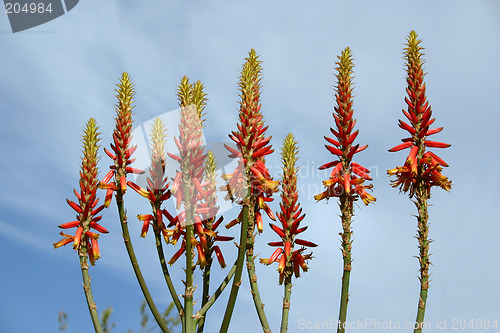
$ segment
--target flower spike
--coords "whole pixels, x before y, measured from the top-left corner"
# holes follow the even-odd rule
[[[326,149],[337,159],[319,167],[320,170],[326,169],[334,167],[330,175],[330,179],[322,183],[326,188],[324,192],[315,196],[315,199],[319,201],[333,197],[338,197],[343,193],[352,194],[352,199],[355,200],[359,197],[367,199],[366,195],[360,195],[360,193],[366,193],[366,189],[371,189],[372,185],[364,185],[363,182],[357,182],[358,176],[364,180],[372,180],[368,169],[358,164],[352,162],[353,156],[367,148],[367,145],[361,146],[354,144],[354,141],[359,134],[359,130],[353,131],[356,120],[353,117],[353,107],[351,80],[353,69],[352,57],[350,49],[346,48],[339,57],[336,78],[337,76],[338,84],[336,90],[336,98],[337,104],[334,108],[333,116],[336,124],[336,129],[330,128],[334,138],[324,137],[328,142],[335,146],[325,145]],[[375,201],[374,197],[370,195],[370,200],[362,200],[366,205]],[[406,143],[394,148],[398,150],[409,147]]]
[[[95,208],[99,200],[96,195],[97,190],[99,186],[97,165],[99,158],[97,153],[99,148],[100,135],[97,124],[94,118],[91,118],[86,125],[82,139],[82,149],[83,153],[82,160],[79,185],[81,192],[74,190],[77,201],[66,200],[70,207],[77,212],[77,220],[59,225],[59,227],[63,229],[77,228],[75,235],[73,236],[61,233],[64,237],[61,241],[54,243],[54,249],[73,242],[73,248],[78,251],[80,257],[92,259],[91,254],[92,243],[91,239],[94,239],[94,254],[96,254],[90,264],[94,265],[95,261],[99,258],[97,244],[98,234],[89,231],[92,229],[104,233],[108,232],[105,228],[95,222],[100,220],[102,216],[96,216],[104,207],[104,205]]]
[[[298,151],[297,144],[292,134],[288,134],[284,140],[281,154],[283,167],[281,196],[282,200],[280,204],[281,211],[277,213],[278,220],[281,222],[282,228],[270,223],[271,229],[283,240],[280,242],[273,242],[269,244],[272,246],[277,244],[282,247],[274,252],[272,256],[267,260],[261,259],[261,263],[268,265],[278,260],[278,256],[283,252],[284,254],[283,265],[283,269],[280,269],[280,274],[279,278],[280,284],[284,281],[291,284],[291,280],[294,270],[294,261],[298,256],[292,257],[290,256],[295,244],[310,247],[318,246],[311,242],[294,238],[297,234],[304,231],[307,227],[298,229],[299,225],[305,216],[302,211],[298,202],[298,170],[296,166]],[[299,277],[298,273],[295,277]]]
[[[235,282],[241,279],[243,261],[246,259],[248,273],[251,278],[250,284],[253,295],[253,299],[264,331],[270,331],[268,322],[264,312],[257,284],[257,278],[255,272],[254,254],[255,232],[262,231],[261,209],[273,220],[274,216],[267,203],[271,201],[273,193],[277,192],[279,183],[273,180],[265,164],[265,157],[273,152],[270,143],[271,137],[266,135],[268,127],[264,125],[263,116],[261,112],[261,84],[262,66],[257,54],[253,48],[249,53],[240,73],[239,88],[241,98],[239,108],[239,122],[236,126],[237,130],[228,135],[236,145],[236,149],[227,145],[230,157],[239,159],[237,167],[231,174],[223,175],[223,179],[228,182],[220,188],[228,193],[225,198],[242,205],[240,216],[228,224],[229,227],[240,223],[241,229],[237,265],[234,277]],[[233,284],[220,333],[226,333],[239,289]]]
[[[441,132],[443,127],[428,129],[434,121],[430,105],[426,98],[426,89],[424,78],[423,63],[424,63],[421,43],[415,31],[410,31],[404,51],[406,63],[407,75],[407,84],[405,101],[408,107],[402,114],[409,120],[408,124],[399,119],[399,127],[407,131],[411,136],[402,140],[404,143],[392,148],[389,152],[396,152],[407,148],[411,148],[404,165],[387,171],[388,175],[397,177],[391,181],[393,187],[399,187],[400,192],[408,193],[410,198],[414,198],[419,213],[417,217],[418,225],[418,232],[416,237],[419,243],[419,254],[418,258],[420,265],[420,294],[417,313],[415,332],[420,333],[422,329],[429,285],[429,270],[430,262],[429,257],[428,222],[428,204],[431,188],[436,185],[447,191],[451,189],[451,181],[441,173],[443,168],[449,165],[432,152],[425,150],[429,148],[449,148],[450,144],[428,140],[427,137]]]
[[[115,128],[112,137],[114,142],[110,145],[111,151],[104,149],[105,153],[113,160],[114,164],[110,166],[110,170],[101,182],[100,187],[108,190],[106,196],[105,205],[109,206],[111,200],[112,192],[119,190],[122,194],[126,192],[128,183],[126,179],[127,174],[141,174],[145,171],[128,166],[135,160],[131,156],[137,147],[131,147],[132,133],[133,99],[135,94],[134,87],[127,73],[124,72],[116,90],[117,94],[116,96],[118,101],[115,107],[116,114],[115,119]],[[110,182],[114,176],[114,182]]]
[[[342,283],[341,303],[339,315],[339,332],[343,332],[346,320],[349,285],[349,280],[351,269],[351,260],[352,237],[351,224],[353,213],[353,203],[360,198],[366,206],[376,201],[375,197],[366,192],[374,186],[365,182],[372,180],[369,169],[357,163],[352,162],[354,155],[366,149],[368,145],[361,146],[354,142],[360,132],[354,129],[356,122],[353,116],[352,84],[353,64],[351,51],[347,46],[338,58],[336,70],[337,85],[335,91],[336,102],[333,115],[335,123],[335,128],[330,128],[333,138],[325,137],[326,141],[334,146],[326,145],[327,150],[334,156],[334,160],[319,167],[320,170],[332,168],[329,179],[322,182],[326,190],[314,197],[318,201],[335,197],[339,198],[343,231],[340,235],[342,240],[342,252],[344,264]],[[294,274],[299,274],[299,268],[307,270],[305,262],[308,256],[298,253],[294,265]],[[310,242],[300,239],[295,239],[296,244],[307,246]],[[392,148],[398,150],[408,148],[412,145],[405,144]]]
[[[451,181],[441,175],[442,167],[449,166],[433,153],[432,158],[425,148],[447,148],[451,146],[445,143],[427,140],[428,136],[442,132],[443,126],[429,131],[430,120],[432,116],[431,108],[425,94],[426,90],[424,79],[422,52],[423,48],[416,33],[412,31],[408,37],[405,52],[407,71],[407,80],[408,86],[406,90],[408,95],[405,99],[408,109],[402,111],[411,123],[409,125],[399,119],[399,126],[410,133],[411,137],[403,143],[390,149],[389,152],[396,152],[407,148],[411,148],[409,155],[403,167],[398,167],[388,171],[388,175],[395,175],[396,179],[391,181],[392,187],[399,187],[401,192],[409,192],[409,197],[415,197],[418,185],[427,191],[426,195],[430,198],[430,187],[438,186],[448,191],[451,187]]]
[[[295,238],[297,234],[305,231],[307,227],[299,228],[300,223],[305,217],[298,201],[298,169],[296,165],[298,158],[298,146],[292,134],[289,134],[284,138],[281,155],[282,159],[281,201],[280,205],[281,211],[277,212],[276,216],[281,223],[281,227],[270,223],[270,227],[281,239],[281,241],[268,243],[271,246],[278,246],[269,259],[260,259],[260,262],[267,265],[278,262],[278,281],[280,285],[284,283],[285,295],[283,301],[283,313],[281,327],[281,332],[285,331],[288,324],[288,315],[291,293],[293,274],[297,279],[300,275],[300,267],[304,272],[308,270],[304,260],[300,253],[308,247],[316,247],[317,245],[312,242]],[[297,245],[302,246],[300,250],[293,250]],[[309,254],[304,257],[309,260],[313,255]]]

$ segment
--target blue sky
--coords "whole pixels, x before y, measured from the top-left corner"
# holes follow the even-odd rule
[[[407,197],[391,187],[385,171],[405,162],[406,154],[386,152],[405,135],[396,125],[404,106],[405,76],[402,52],[405,39],[410,30],[416,30],[425,48],[427,93],[438,126],[446,127],[435,139],[453,145],[437,152],[451,166],[443,171],[454,183],[450,193],[434,188],[430,204],[430,234],[433,265],[426,318],[431,324],[430,332],[438,332],[435,322],[446,320],[449,328],[454,320],[500,320],[500,227],[495,209],[500,176],[497,131],[499,112],[500,3],[493,1],[386,1],[277,1],[210,1],[182,2],[164,1],[81,1],[73,10],[55,20],[24,32],[12,34],[5,12],[0,14],[0,160],[2,166],[0,200],[0,332],[56,332],[58,312],[67,311],[70,331],[91,332],[91,323],[83,296],[77,255],[70,247],[54,250],[51,244],[59,238],[57,225],[72,220],[74,213],[65,202],[78,182],[81,129],[90,117],[96,117],[103,134],[103,145],[109,146],[113,124],[114,87],[123,71],[129,72],[137,88],[135,124],[140,125],[177,107],[175,89],[182,75],[204,82],[209,99],[205,132],[206,142],[222,142],[237,127],[237,76],[250,48],[255,48],[263,61],[262,111],[277,150],[288,131],[295,135],[300,147],[301,201],[307,216],[303,223],[310,226],[304,237],[319,244],[307,272],[294,284],[289,332],[303,332],[300,322],[322,322],[337,318],[342,268],[339,235],[341,229],[336,202],[314,202],[324,176],[315,167],[332,160],[323,143],[332,122],[335,57],[348,45],[352,50],[355,64],[354,113],[359,131],[358,143],[371,145],[355,161],[373,169],[376,205],[355,207],[353,261],[348,321],[413,322],[418,299],[416,223],[414,206]],[[104,213],[103,225],[112,232],[100,238],[102,257],[91,270],[94,294],[99,310],[113,305],[117,333],[139,328],[139,307],[142,297],[125,252],[114,207]],[[142,269],[161,309],[169,303],[151,238],[139,239],[140,222],[130,224]],[[273,331],[279,328],[283,288],[278,285],[276,267],[258,267],[261,292]],[[259,324],[245,279],[231,326],[231,332],[259,332]],[[225,297],[211,310],[206,331],[216,332],[225,304]],[[268,228],[257,240],[257,252],[266,257],[273,251],[265,243],[278,240]],[[149,206],[132,193],[127,196],[129,216],[146,212]],[[278,153],[267,159],[272,173],[280,170]],[[234,246],[226,249],[227,263],[235,257]],[[103,177],[109,161],[105,155],[100,165]],[[181,265],[174,265],[171,270],[180,278]],[[227,221],[237,212],[228,211]]]

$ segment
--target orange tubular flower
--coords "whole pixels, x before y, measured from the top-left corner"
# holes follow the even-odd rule
[[[153,211],[153,215],[137,215],[138,219],[144,223],[141,232],[141,237],[145,238],[152,220],[157,221],[153,226],[154,232],[158,234],[162,233],[167,243],[170,242],[164,231],[166,228],[162,218],[163,214],[161,207],[164,201],[169,199],[171,195],[168,182],[165,173],[165,156],[166,158],[165,147],[167,134],[163,123],[159,117],[154,120],[150,141],[152,150],[151,159],[151,166],[149,170],[149,175],[146,179],[147,185],[147,190],[143,188],[131,181],[127,182],[128,186],[142,196],[149,200]]]
[[[356,122],[353,116],[352,81],[353,65],[351,51],[347,46],[338,58],[337,65],[336,105],[334,109],[333,117],[336,125],[336,129],[330,128],[334,138],[324,136],[329,145],[325,145],[328,151],[335,156],[335,160],[319,167],[320,170],[332,168],[329,179],[323,182],[326,190],[314,197],[318,201],[338,196],[343,233],[340,233],[341,239],[343,262],[342,288],[339,315],[339,332],[344,332],[343,326],[346,322],[350,275],[352,268],[351,264],[352,236],[351,224],[354,211],[354,202],[360,198],[366,206],[376,200],[373,196],[367,193],[366,189],[371,189],[373,185],[365,185],[366,181],[372,180],[368,169],[352,161],[354,155],[366,149],[367,145],[362,146],[354,143],[359,131],[354,129]],[[305,265],[300,256],[297,261],[296,271]],[[296,243],[300,244],[298,239]]]
[[[206,103],[206,95],[203,91],[203,85],[199,80],[192,85],[187,77],[183,77],[179,86],[178,94],[181,111],[181,118],[179,128],[179,138],[173,138],[179,150],[179,156],[167,152],[171,158],[178,162],[180,169],[175,176],[170,192],[175,196],[177,209],[183,206],[184,210],[174,217],[166,210],[162,210],[163,215],[169,222],[168,227],[174,227],[174,229],[164,229],[164,237],[174,244],[183,236],[181,248],[168,263],[172,264],[186,251],[186,242],[190,242],[198,254],[198,266],[203,267],[212,262],[213,245],[216,240],[229,241],[232,237],[217,236],[215,230],[222,221],[222,217],[215,221],[217,211],[215,191],[215,159],[211,152],[204,154],[202,138],[203,114]],[[193,214],[193,229],[194,237],[190,240],[186,240],[186,214]],[[225,268],[225,261],[219,248],[216,249],[216,255],[221,267]]]
[[[428,136],[441,132],[443,127],[431,129],[429,127],[435,120],[432,116],[431,107],[425,96],[426,89],[424,81],[423,63],[420,42],[416,33],[411,31],[405,53],[407,64],[407,80],[408,86],[406,90],[408,95],[405,99],[408,109],[402,111],[409,123],[399,119],[399,127],[409,132],[410,137],[402,139],[403,143],[389,149],[390,153],[410,148],[410,153],[404,165],[387,171],[390,176],[395,175],[396,179],[391,181],[393,187],[399,187],[401,192],[409,192],[410,197],[415,196],[418,183],[423,183],[430,197],[430,188],[437,185],[447,191],[451,188],[451,181],[441,174],[442,168],[448,166],[443,160],[425,148],[447,148],[452,145],[428,140]]]
[[[292,134],[288,134],[284,141],[281,156],[282,154],[283,169],[281,199],[281,211],[277,213],[277,218],[281,223],[281,227],[271,224],[271,228],[279,235],[282,241],[269,243],[270,246],[280,246],[268,259],[260,259],[260,262],[269,265],[277,261],[279,262],[279,282],[281,285],[285,279],[286,283],[291,283],[291,277],[295,273],[296,278],[300,276],[300,267],[303,271],[307,271],[307,266],[305,260],[312,258],[311,254],[303,255],[304,247],[298,250],[294,251],[294,244],[310,247],[316,247],[317,245],[311,242],[294,238],[299,234],[306,230],[307,227],[299,228],[301,222],[305,216],[302,211],[298,202],[297,175],[297,171],[296,165],[298,150],[297,145]]]
[[[130,147],[132,127],[133,104],[133,97],[135,93],[130,78],[125,71],[116,89],[118,102],[115,106],[116,114],[115,120],[116,124],[113,134],[113,141],[110,145],[112,152],[104,148],[105,153],[114,161],[114,165],[110,165],[110,170],[98,186],[107,190],[105,203],[106,207],[110,204],[113,191],[120,190],[122,194],[126,192],[127,186],[126,176],[130,173],[137,174],[142,174],[144,171],[130,167],[135,159],[130,158],[137,148],[137,146]],[[115,181],[110,183],[114,176]]]
[[[333,169],[328,180],[324,181],[325,191],[315,196],[315,199],[319,201],[333,197],[339,197],[345,193],[349,195],[356,201],[359,196],[366,205],[373,202],[377,199],[365,191],[371,189],[373,185],[364,185],[365,180],[372,180],[368,169],[352,161],[353,156],[367,148],[367,145],[363,146],[353,143],[358,135],[359,130],[353,131],[356,121],[353,117],[353,107],[351,80],[352,70],[353,66],[350,48],[346,48],[339,57],[337,78],[338,82],[336,90],[336,98],[337,106],[335,106],[333,115],[336,125],[336,129],[330,128],[334,138],[324,137],[330,145],[325,145],[328,151],[334,155],[338,159],[318,167],[321,170],[331,168]]]
[[[94,265],[96,260],[100,257],[97,240],[100,235],[90,231],[90,228],[103,233],[109,233],[106,229],[97,223],[101,218],[101,216],[95,216],[104,208],[104,204],[96,208],[99,200],[96,196],[99,182],[98,179],[98,170],[97,165],[99,158],[97,154],[99,147],[98,143],[100,139],[97,125],[95,119],[91,118],[88,122],[84,131],[83,142],[83,153],[79,184],[80,186],[80,192],[74,190],[77,202],[71,201],[67,199],[69,205],[77,214],[77,220],[59,225],[61,229],[77,228],[75,235],[73,236],[61,232],[60,235],[64,237],[61,241],[53,243],[55,249],[73,242],[73,248],[77,250],[80,256],[88,256],[92,265]]]
[[[391,181],[393,187],[399,187],[400,191],[407,192],[411,198],[415,198],[414,202],[418,211],[417,222],[418,230],[416,238],[419,244],[419,254],[418,258],[420,266],[420,292],[418,304],[415,332],[420,333],[423,325],[429,285],[429,269],[430,265],[429,252],[429,245],[428,204],[431,188],[436,185],[447,191],[451,190],[451,181],[441,174],[442,168],[449,166],[442,159],[430,151],[426,151],[427,148],[449,148],[450,144],[428,140],[429,136],[441,132],[443,127],[430,129],[430,125],[436,120],[432,116],[431,106],[426,98],[426,87],[424,81],[424,77],[421,41],[415,31],[411,31],[407,39],[405,51],[405,57],[407,69],[407,84],[405,101],[408,107],[407,111],[402,110],[409,123],[399,120],[399,127],[409,132],[410,137],[402,139],[403,143],[392,148],[388,151],[394,152],[410,148],[410,152],[404,165],[387,171],[390,176],[395,175],[396,179]]]
[[[274,152],[269,144],[271,137],[266,137],[265,132],[269,126],[264,126],[263,117],[261,113],[260,94],[261,66],[256,53],[252,48],[242,71],[239,86],[241,93],[240,113],[239,117],[240,123],[237,124],[238,131],[233,131],[229,136],[236,144],[236,149],[228,145],[225,145],[230,153],[229,158],[239,158],[238,166],[232,174],[223,175],[223,179],[229,182],[220,188],[228,192],[226,198],[241,203],[246,196],[249,186],[250,194],[259,204],[255,212],[263,208],[271,219],[275,220],[274,215],[268,206],[266,202],[272,201],[271,195],[278,190],[279,182],[272,179],[265,163],[265,156]],[[239,218],[229,223],[226,227],[232,226],[239,222]]]

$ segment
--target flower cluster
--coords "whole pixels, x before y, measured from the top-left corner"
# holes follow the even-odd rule
[[[203,86],[200,80],[191,85],[187,77],[182,77],[178,92],[181,111],[181,118],[179,126],[179,139],[173,138],[179,150],[179,156],[168,152],[168,156],[177,161],[180,167],[175,176],[170,191],[176,199],[176,209],[185,208],[174,218],[165,210],[161,211],[171,223],[167,226],[175,228],[166,230],[166,236],[171,237],[170,241],[175,244],[182,235],[183,239],[181,247],[172,257],[168,264],[172,264],[186,251],[186,241],[190,242],[197,250],[198,258],[197,264],[201,267],[207,266],[207,257],[211,256],[213,241],[231,241],[232,237],[218,236],[215,231],[218,226],[222,221],[222,216],[214,224],[214,219],[219,208],[214,203],[215,187],[213,180],[213,175],[208,175],[204,164],[207,157],[202,146],[202,133],[203,113],[206,103],[206,95],[203,91]],[[194,238],[186,240],[186,223],[193,223]],[[219,247],[213,247],[221,267],[225,267],[225,262]],[[211,164],[211,168],[215,168],[215,162],[210,154]]]
[[[207,197],[206,200],[198,205],[198,211],[203,208],[205,212],[201,214],[204,225],[206,228],[214,232],[223,220],[223,215],[216,219],[216,214],[219,209],[217,205],[217,199],[216,192],[217,188],[216,173],[217,165],[215,157],[211,151],[208,151],[204,166],[205,168],[205,177]],[[214,252],[219,263],[222,268],[226,268],[226,264],[223,255],[219,246],[215,245],[215,241],[229,241],[234,239],[234,237],[227,236],[223,236],[216,234],[215,237],[208,235],[207,240],[207,261],[212,261],[211,257]]]
[[[105,201],[105,207],[109,206],[112,198],[112,192],[120,189],[122,194],[126,192],[127,186],[126,176],[130,173],[137,174],[141,174],[145,171],[132,168],[130,165],[136,160],[131,157],[137,148],[137,146],[130,147],[130,143],[132,139],[131,133],[132,129],[133,101],[134,92],[132,83],[127,73],[124,72],[116,90],[118,102],[115,106],[116,114],[115,121],[116,125],[113,134],[113,141],[110,145],[112,152],[104,148],[105,153],[114,161],[114,165],[110,166],[110,170],[106,175],[99,185],[102,188],[107,190]],[[115,181],[111,182],[114,175]]]
[[[151,136],[151,166],[149,170],[149,175],[146,180],[148,188],[144,189],[132,181],[126,183],[139,194],[149,200],[153,210],[153,214],[141,215],[137,216],[140,221],[143,221],[143,226],[141,232],[141,237],[145,237],[153,220],[157,222],[153,226],[155,233],[162,232],[164,237],[168,242],[166,228],[162,218],[163,214],[170,216],[167,211],[163,212],[161,208],[162,203],[171,197],[169,186],[165,172],[165,155],[166,131],[160,117],[154,120]]]
[[[338,157],[338,159],[320,166],[320,170],[334,167],[328,179],[322,182],[326,190],[314,197],[318,201],[332,197],[339,197],[343,194],[351,195],[353,199],[360,197],[366,205],[377,200],[365,190],[371,189],[373,185],[364,185],[365,180],[372,180],[368,169],[359,164],[352,162],[353,155],[367,149],[367,145],[362,146],[353,143],[359,133],[359,130],[353,131],[356,121],[353,117],[352,83],[353,63],[350,49],[347,47],[338,58],[337,67],[338,74],[336,74],[338,82],[335,95],[337,104],[334,108],[333,116],[336,124],[336,129],[330,128],[331,131],[335,138],[330,138],[325,136],[326,141],[332,145],[325,145],[329,152]]]
[[[260,111],[261,107],[260,98],[261,62],[252,48],[242,70],[239,85],[241,99],[240,106],[239,122],[237,125],[238,131],[233,131],[229,136],[236,144],[236,149],[228,145],[224,145],[230,153],[229,158],[239,158],[238,165],[232,174],[223,175],[223,179],[229,182],[221,188],[227,192],[227,198],[233,201],[238,200],[241,204],[248,194],[257,200],[258,208],[255,212],[255,221],[259,232],[263,231],[262,218],[259,209],[263,209],[271,219],[275,220],[274,214],[266,203],[273,200],[271,197],[273,193],[278,191],[279,182],[272,179],[265,163],[265,156],[274,152],[269,143],[272,137],[264,135],[269,126],[264,126],[263,117]],[[228,228],[240,222],[241,214],[238,218],[229,223],[226,227]]]
[[[277,218],[281,223],[281,227],[270,223],[271,228],[281,237],[282,241],[267,243],[271,246],[278,246],[269,259],[260,259],[260,262],[269,265],[276,261],[279,262],[278,273],[279,271],[279,283],[282,284],[284,279],[291,279],[291,275],[294,273],[296,277],[300,277],[300,268],[304,271],[309,270],[305,261],[312,258],[312,254],[303,254],[307,247],[316,247],[317,245],[311,242],[294,237],[299,234],[305,231],[307,227],[300,227],[301,222],[305,216],[302,211],[298,202],[297,175],[297,171],[296,165],[298,149],[297,145],[292,134],[288,134],[283,143],[282,154],[283,171],[282,180],[281,201],[280,205],[281,211],[277,213]],[[294,250],[294,245],[302,245],[300,249]]]
[[[405,57],[407,64],[407,87],[406,91],[408,95],[405,99],[408,109],[402,111],[410,123],[399,120],[399,127],[409,132],[410,137],[402,139],[403,143],[392,148],[388,151],[394,152],[410,148],[410,152],[403,166],[388,170],[388,175],[395,175],[397,178],[391,182],[393,187],[399,187],[402,192],[409,192],[410,198],[415,195],[417,184],[423,183],[429,196],[431,186],[438,186],[448,191],[451,187],[451,181],[441,174],[442,168],[449,165],[432,152],[426,150],[426,148],[446,148],[452,146],[445,143],[427,140],[428,136],[441,132],[444,127],[429,129],[436,119],[432,117],[431,107],[425,96],[426,89],[424,79],[422,49],[417,35],[413,30],[408,37],[405,52]]]
[[[98,169],[97,164],[99,159],[97,153],[99,147],[98,143],[100,139],[97,125],[95,119],[91,118],[87,123],[83,137],[83,153],[79,183],[80,191],[75,190],[73,191],[79,203],[66,199],[71,208],[75,210],[77,214],[75,221],[69,222],[58,226],[63,229],[77,228],[75,235],[73,236],[61,232],[60,235],[64,237],[61,241],[54,243],[54,248],[58,248],[67,244],[73,243],[73,248],[79,251],[80,256],[88,254],[89,260],[93,266],[100,256],[98,242],[99,234],[94,232],[90,231],[91,228],[102,233],[109,233],[106,229],[97,223],[101,220],[102,216],[96,215],[105,208],[105,204],[97,207],[99,200],[97,197],[98,182]]]

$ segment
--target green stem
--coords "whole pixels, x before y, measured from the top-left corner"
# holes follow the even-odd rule
[[[255,238],[254,231],[255,227],[254,220],[254,211],[252,210],[249,215],[253,218],[249,218],[249,224],[247,232],[247,240],[246,259],[248,275],[250,283],[251,291],[254,303],[262,328],[265,333],[270,333],[271,331],[265,314],[264,307],[260,295],[257,282],[257,277],[255,269],[254,257],[253,253],[254,249]]]
[[[176,291],[171,278],[169,274],[168,268],[166,264],[160,235],[155,231],[156,245],[158,255],[162,269],[166,284],[170,292],[171,296],[178,311],[180,316],[183,316],[184,312],[183,308]]]
[[[282,313],[282,317],[280,333],[286,333],[288,329],[288,319],[290,307],[291,290],[292,288],[291,277],[286,279],[288,280],[285,282],[283,304]]]
[[[208,253],[210,254],[207,254],[207,264],[204,269],[203,276],[203,286],[202,307],[208,302],[209,298],[210,275],[211,271],[212,259],[212,253]],[[202,333],[204,328],[204,323],[205,319],[206,318],[202,317],[198,319],[198,327],[197,331],[198,333]],[[212,243],[208,246],[211,248]]]
[[[349,291],[350,271],[344,269],[342,279],[341,299],[340,306],[339,319],[337,332],[345,332],[345,325],[347,314],[347,310]],[[345,264],[346,260],[344,257],[344,262]]]
[[[418,309],[417,313],[417,317],[416,321],[419,325],[418,324],[418,328],[415,328],[414,332],[417,333],[423,332],[422,331],[424,323],[425,308],[427,297],[427,295],[428,289],[423,289],[421,286],[420,293],[420,297]],[[424,282],[424,279],[422,279],[423,283],[429,283],[427,277]]]
[[[83,287],[87,302],[90,314],[94,328],[96,333],[102,333],[102,330],[95,304],[93,300],[92,290],[91,292],[90,277],[88,271],[88,263],[87,258],[86,249],[82,249],[80,254],[80,260],[83,282]]]
[[[150,294],[137,261],[131,240],[128,228],[127,218],[124,207],[123,197],[123,193],[119,189],[116,193],[116,200],[118,208],[122,230],[123,239],[135,274],[140,286],[146,301],[152,313],[162,332],[170,333],[166,323],[157,309],[155,304]]]
[[[191,240],[193,237],[193,227],[192,222],[194,221],[193,216],[191,211],[187,211],[186,222],[186,278],[185,299],[184,306],[186,315],[185,316],[185,321],[186,333],[194,333],[193,310],[193,295],[194,291],[193,284],[193,253]]]
[[[254,257],[253,254],[247,254],[247,266],[248,274],[250,282],[251,290],[255,307],[263,330],[266,333],[271,333],[270,327],[264,310],[264,305],[262,302],[259,291],[257,281],[257,277],[255,271]]]
[[[222,293],[223,291],[229,283],[231,279],[234,275],[236,271],[237,263],[235,262],[228,274],[224,279],[221,284],[218,288],[214,293],[214,294],[202,307],[195,315],[196,318],[201,318],[210,308]]]
[[[352,260],[351,255],[352,244],[351,237],[351,223],[353,212],[353,202],[351,197],[345,192],[341,197],[341,208],[343,232],[341,235],[342,241],[343,267],[342,285],[338,325],[337,332],[340,333],[345,333],[345,326],[347,315],[347,310],[349,298],[349,288],[351,265]]]
[[[233,283],[222,323],[220,330],[220,333],[227,333],[229,325],[234,308],[241,281],[242,272],[245,259],[246,246],[247,242],[248,221],[249,209],[248,197],[247,197],[243,206],[242,211],[242,220],[241,225],[240,240],[236,265],[236,268],[234,276]]]
[[[417,199],[416,204],[420,215],[417,217],[418,223],[418,230],[417,237],[419,244],[419,257],[418,257],[420,265],[420,294],[416,320],[417,326],[414,330],[415,333],[421,333],[423,328],[426,304],[429,285],[429,267],[430,263],[429,256],[429,245],[431,242],[428,238],[429,231],[428,226],[428,206],[427,208],[428,191],[421,182],[417,188],[416,195]]]

